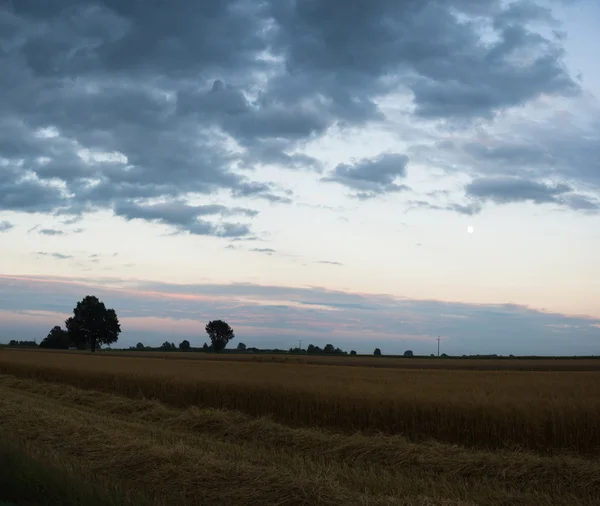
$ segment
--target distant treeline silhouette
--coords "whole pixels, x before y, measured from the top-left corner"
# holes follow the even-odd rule
[[[12,340],[9,342],[9,346],[24,347],[37,347],[38,345],[36,341],[35,340],[31,341],[23,340],[24,341]]]

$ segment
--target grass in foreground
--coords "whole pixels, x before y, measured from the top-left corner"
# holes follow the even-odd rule
[[[37,506],[44,505],[85,506],[142,506],[152,499],[146,497],[143,501],[138,497],[132,498],[116,480],[108,480],[96,477],[81,469],[75,469],[72,462],[48,448],[22,440],[17,441],[3,429],[0,433],[0,470],[0,506]]]
[[[0,428],[30,450],[34,446],[69,477],[76,468],[82,477],[97,476],[107,488],[112,483],[123,483],[123,489],[145,491],[154,498],[145,504],[218,505],[385,505],[427,506],[440,505],[510,505],[518,506],[573,505],[590,506],[596,504],[600,493],[600,461],[564,456],[550,457],[521,452],[471,450],[435,443],[412,444],[397,436],[353,434],[345,435],[314,429],[288,427],[266,418],[257,419],[240,413],[193,408],[179,409],[154,401],[132,399],[65,386],[3,376],[0,380]]]

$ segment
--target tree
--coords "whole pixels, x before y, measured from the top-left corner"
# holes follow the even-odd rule
[[[413,357],[414,355],[412,350],[406,350],[403,355],[405,356],[403,357]]]
[[[143,343],[139,342],[138,342],[136,346],[136,347],[138,350],[142,350],[146,348],[145,347]]]
[[[307,354],[311,354],[315,353],[315,346],[313,344],[309,344],[306,351],[307,351]]]
[[[166,351],[171,351],[172,347],[170,342],[166,341],[161,345],[161,349],[165,350]]]
[[[214,320],[216,321],[211,321],[206,325],[205,329],[212,343],[212,347],[214,351],[219,352],[225,348],[230,340],[234,339],[235,335],[233,329],[225,322],[221,320]]]
[[[375,348],[374,352],[374,356],[381,356],[381,354],[382,354],[380,349],[379,348]]]
[[[191,346],[189,341],[187,340],[183,340],[179,345],[179,349],[183,351],[189,351]]]
[[[209,348],[207,344],[208,343],[204,343],[202,348],[203,350],[203,351],[207,352]]]
[[[351,356],[356,356],[357,354],[358,353],[354,350],[351,350],[350,353]]]
[[[238,350],[240,351],[244,351],[248,348],[247,347],[244,343],[240,342],[237,347]]]
[[[50,331],[46,338],[43,339],[39,346],[42,348],[61,349],[67,349],[70,347],[71,343],[68,333],[59,326],[54,326]]]
[[[98,344],[111,344],[117,341],[121,328],[116,313],[114,309],[107,309],[104,303],[94,296],[87,296],[79,302],[73,310],[74,316],[67,319],[65,322],[70,339],[79,349],[86,349],[88,345],[94,353]]]
[[[333,345],[331,344],[326,344],[326,345],[323,350],[326,353],[334,353],[335,349]]]

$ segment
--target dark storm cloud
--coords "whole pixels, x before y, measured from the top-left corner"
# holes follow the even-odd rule
[[[359,191],[354,195],[360,198],[372,198],[383,194],[403,191],[409,188],[404,185],[398,185],[395,181],[406,176],[406,166],[408,162],[408,157],[402,154],[390,153],[384,153],[375,158],[360,160],[353,164],[338,164],[330,176],[324,177],[321,181],[339,183],[351,189]]]
[[[426,354],[435,350],[438,336],[442,336],[443,351],[450,354],[515,354],[582,355],[596,353],[600,331],[600,320],[541,311],[514,304],[471,304],[430,300],[413,300],[385,295],[374,295],[325,290],[321,288],[294,288],[250,284],[212,285],[184,285],[108,280],[0,276],[0,322],[5,334],[10,330],[9,340],[21,335],[43,337],[52,326],[61,323],[84,293],[93,293],[117,311],[124,330],[118,345],[126,347],[136,343],[142,330],[146,332],[144,337],[156,345],[175,332],[197,341],[204,323],[212,318],[223,318],[234,327],[237,336],[251,346],[289,348],[298,338],[321,346],[328,342],[369,353],[378,345],[386,353],[401,353],[406,349],[413,349],[415,353]],[[263,303],[278,300],[276,305]]]
[[[8,231],[14,228],[14,225],[11,223],[7,221],[0,221],[0,233]]]

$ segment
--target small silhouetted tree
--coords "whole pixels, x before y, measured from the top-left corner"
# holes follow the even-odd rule
[[[145,349],[145,347],[143,343],[139,342],[138,342],[136,346],[136,349],[141,350]]]
[[[306,354],[311,354],[315,353],[315,346],[313,344],[309,344],[306,351],[308,353]]]
[[[191,347],[190,342],[187,340],[183,340],[179,345],[179,349],[183,351],[189,351]]]
[[[212,343],[212,347],[214,351],[219,352],[225,348],[230,340],[234,339],[235,335],[233,329],[225,322],[221,320],[214,320],[216,321],[211,321],[206,325],[205,329]]]
[[[325,354],[326,353],[334,353],[335,349],[333,345],[331,344],[326,344],[323,350]]]
[[[71,343],[68,333],[59,326],[54,326],[50,331],[46,338],[43,339],[39,346],[39,347],[43,348],[58,349],[67,349],[70,347]]]
[[[238,350],[240,351],[244,351],[248,348],[247,347],[244,343],[240,342],[237,347]]]
[[[382,354],[380,349],[379,348],[375,348],[374,352],[374,356],[381,356]]]
[[[413,357],[414,355],[412,350],[406,350],[403,355],[405,357]]]
[[[207,343],[204,343],[202,348],[203,350],[203,351],[207,352],[209,349],[209,345],[208,347]]]
[[[85,349],[88,345],[93,353],[96,349],[97,345],[107,344],[108,345],[117,341],[121,328],[118,318],[114,309],[107,309],[104,303],[94,296],[87,296],[79,302],[73,310],[74,315],[65,321],[70,340],[80,349]]]
[[[358,353],[354,350],[351,350],[350,353],[351,356],[356,356],[357,354]]]

